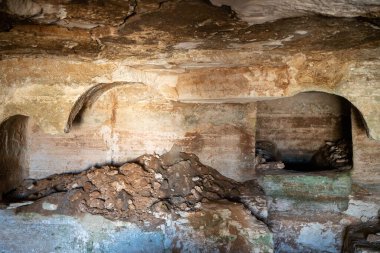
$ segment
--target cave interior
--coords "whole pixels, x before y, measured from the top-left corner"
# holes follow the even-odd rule
[[[109,0],[0,0],[0,225],[0,252],[327,252],[380,252],[380,3],[376,0],[342,0],[330,2],[286,0]]]

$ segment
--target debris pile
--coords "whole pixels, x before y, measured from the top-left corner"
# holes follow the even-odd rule
[[[223,176],[215,170],[200,163],[197,157],[192,154],[170,152],[161,156],[155,155],[144,155],[131,162],[118,167],[112,166],[103,166],[99,168],[92,168],[77,174],[66,174],[54,175],[45,179],[37,180],[27,180],[22,185],[6,195],[4,199],[10,202],[21,201],[36,201],[31,205],[20,207],[21,210],[52,209],[71,214],[76,212],[96,214],[111,219],[122,219],[140,221],[152,217],[153,213],[177,211],[193,211],[201,209],[202,203],[225,200],[242,203],[260,220],[266,220],[266,203],[263,191],[254,180],[243,183],[239,183]],[[48,208],[46,203],[52,204]]]
[[[338,169],[351,168],[352,164],[352,148],[350,143],[343,139],[335,141],[326,141],[324,146],[322,146],[312,158],[311,163],[318,168],[323,169]]]
[[[304,169],[312,170],[351,169],[352,165],[352,145],[344,139],[341,139],[336,141],[326,141],[324,145],[314,154],[310,161],[310,164],[305,165],[297,164],[286,165],[281,160],[281,156],[275,144],[268,141],[257,142],[256,147],[256,152],[255,167],[258,172],[266,170],[284,169],[286,167],[293,170],[306,170]]]
[[[255,167],[257,171],[263,170],[274,169],[281,169],[285,168],[285,167],[284,163],[280,161],[281,157],[280,153],[277,148],[276,144],[273,143],[269,141],[260,141],[256,143],[256,152]]]

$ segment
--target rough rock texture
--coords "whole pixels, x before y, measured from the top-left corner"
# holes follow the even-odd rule
[[[186,104],[169,101],[164,98],[151,87],[144,85],[135,84],[116,87],[100,95],[97,100],[85,107],[78,116],[70,133],[63,133],[54,135],[46,133],[35,124],[33,118],[28,121],[28,133],[25,137],[29,142],[27,149],[28,158],[29,178],[43,178],[53,174],[73,172],[79,168],[88,168],[96,164],[122,164],[146,153],[153,153],[162,154],[170,150],[173,145],[184,152],[196,154],[202,163],[216,169],[224,175],[238,181],[243,181],[251,179],[256,175],[253,165],[254,157],[256,104]]]
[[[341,169],[348,168],[352,168],[352,145],[346,140],[342,139],[337,141],[327,141],[325,145],[321,147],[318,151],[312,158],[311,162],[316,168],[323,169],[330,169],[337,168]]]
[[[377,26],[364,20],[309,17],[283,20],[273,23],[248,27],[246,23],[233,18],[228,10],[209,5],[203,1],[171,1],[162,3],[159,8],[131,16],[121,27],[106,25],[98,29],[65,28],[57,24],[41,25],[24,21],[15,21],[8,25],[12,28],[0,33],[1,69],[2,74],[0,78],[2,103],[0,109],[2,121],[15,113],[33,117],[43,130],[52,133],[69,131],[73,120],[85,102],[95,94],[122,83],[142,83],[153,87],[166,98],[183,102],[246,102],[292,95],[305,91],[321,91],[337,94],[345,97],[358,108],[363,115],[371,138],[380,139],[378,94],[379,86],[379,30]]]
[[[366,133],[366,129],[357,110],[352,110],[352,132],[353,154],[353,162],[354,168],[352,172],[352,176],[354,181],[361,185],[365,185],[370,188],[379,189],[379,185],[378,180],[380,177],[380,142],[373,140],[368,137]]]
[[[346,231],[344,244],[343,251],[348,253],[361,252],[380,252],[380,224],[378,220],[374,222],[369,222],[358,225],[349,226]]]
[[[240,204],[222,203],[203,204],[201,211],[187,212],[180,212],[173,214],[156,214],[163,220],[162,224],[153,228],[148,220],[141,226],[125,221],[112,221],[99,216],[86,214],[82,217],[78,217],[50,214],[49,216],[32,213],[20,213],[16,214],[11,210],[0,210],[0,223],[8,229],[0,229],[0,248],[4,253],[23,252],[31,252],[31,249],[43,253],[53,252],[62,253],[68,252],[79,253],[85,253],[89,252],[100,253],[108,252],[117,253],[129,252],[134,253],[169,252],[241,252],[273,252],[273,242],[271,233],[263,223],[257,220],[246,211]],[[30,235],[25,238],[25,233]]]
[[[372,222],[378,222],[378,213],[380,206],[379,192],[368,192],[356,185],[352,185],[350,174],[346,171],[328,171],[303,173],[284,170],[264,170],[260,179],[261,184],[268,198],[268,219],[273,232],[275,252],[347,252],[342,250],[344,243],[343,239],[349,226],[358,226],[365,227],[361,223]]]
[[[225,5],[230,6],[233,10],[237,12],[238,16],[245,21],[251,24],[258,24],[266,22],[274,21],[278,19],[296,17],[310,15],[322,15],[340,17],[356,17],[360,16],[369,17],[380,17],[380,3],[376,0],[357,0],[353,1],[349,0],[327,1],[303,0],[305,1],[285,0],[211,0],[212,3],[218,6]]]
[[[10,118],[6,121],[0,124],[0,194],[13,188],[21,182],[24,178],[28,177],[28,166],[27,143],[26,135],[28,118],[24,116],[17,115]]]
[[[264,143],[269,141],[275,145],[275,153],[271,152],[276,158],[276,161],[282,160],[286,163],[310,163],[313,156],[327,141],[333,141],[341,139],[351,140],[350,125],[350,104],[345,100],[334,95],[316,92],[309,92],[300,94],[287,98],[273,100],[261,101],[257,103],[256,141],[258,146],[260,142]]]
[[[22,185],[4,196],[5,201],[23,201],[38,200],[38,201],[21,209],[36,211],[43,209],[46,201],[60,207],[62,214],[71,214],[78,211],[94,214],[99,214],[112,219],[124,219],[142,222],[152,216],[152,212],[167,212],[171,210],[189,211],[198,210],[203,202],[216,201],[225,199],[237,202],[245,202],[240,198],[251,198],[247,206],[259,219],[266,220],[266,202],[262,191],[255,181],[248,181],[242,184],[222,176],[215,170],[201,164],[196,156],[172,151],[161,156],[147,155],[137,158],[136,163],[127,163],[119,167],[105,166],[84,171],[78,174],[66,174],[54,175],[45,179],[37,180],[27,180]]]
[[[0,232],[0,249],[4,252],[27,252],[26,246],[40,252],[48,252],[53,248],[59,252],[64,252],[68,249],[78,252],[152,252],[150,248],[139,244],[148,244],[158,252],[174,251],[185,252],[224,252],[228,251],[249,252],[274,252],[271,232],[264,222],[267,215],[265,198],[261,187],[254,181],[247,181],[244,185],[224,177],[215,170],[201,164],[196,156],[172,151],[160,157],[153,155],[145,155],[138,158],[132,163],[127,163],[119,167],[105,166],[84,171],[78,174],[62,174],[39,180],[28,180],[3,198],[9,203],[8,209],[16,206],[17,215],[4,211],[0,211],[0,221],[8,228]],[[44,238],[51,233],[58,235],[46,245],[36,245],[27,239],[23,245],[13,243],[20,233],[20,225],[34,239]],[[37,227],[41,222],[39,215],[50,216],[43,219],[45,224],[51,224],[48,228]],[[102,233],[113,234],[112,238],[100,235],[95,226],[101,226]],[[119,222],[113,224],[91,215],[97,215]],[[94,220],[92,226],[84,225],[87,219]],[[74,230],[74,237],[65,230]],[[25,203],[18,204],[13,201]]]
[[[230,8],[214,6],[203,0],[143,1],[99,1],[1,0],[0,5],[0,117],[3,129],[0,142],[13,147],[0,149],[15,161],[12,166],[16,180],[6,187],[11,187],[29,167],[29,173],[43,177],[49,174],[49,162],[54,171],[66,172],[105,162],[114,164],[75,174],[55,176],[37,182],[30,181],[12,195],[17,199],[34,199],[30,205],[17,208],[19,216],[7,209],[0,216],[6,229],[0,231],[2,247],[11,252],[26,251],[35,244],[34,238],[46,241],[48,251],[68,251],[75,245],[79,251],[123,251],[128,243],[130,250],[144,244],[166,250],[201,251],[204,244],[212,251],[237,251],[236,247],[241,246],[249,251],[259,248],[259,252],[272,251],[271,234],[266,225],[250,214],[271,224],[274,234],[275,252],[340,252],[345,227],[377,220],[379,207],[378,171],[380,130],[380,30],[378,22],[378,5],[372,1],[328,2],[303,2],[304,9],[289,14],[286,9],[273,15],[278,17],[284,14],[296,17],[251,26],[239,18]],[[352,120],[353,160],[352,184],[350,172],[335,170],[309,173],[279,169],[280,161],[275,161],[257,175],[252,172],[255,165],[255,140],[272,142],[283,157],[302,157],[298,161],[307,161],[328,140],[337,140],[350,135],[349,110],[352,105],[364,122]],[[225,164],[219,171],[242,180],[258,176],[268,198],[269,211],[265,209],[266,201],[255,187],[254,181],[239,183],[225,178],[199,163],[193,156],[181,157],[178,162],[168,163],[163,157],[147,156],[121,167],[115,164],[130,159],[124,154],[142,154],[146,151],[163,153],[174,145],[184,150],[197,153],[206,164]],[[119,220],[108,221],[111,229],[101,232],[103,218],[94,222],[95,229],[80,229],[83,223],[77,210],[84,216],[96,214]],[[333,96],[325,100],[318,95],[309,100],[296,94],[313,91],[335,94],[347,99],[344,106]],[[15,244],[11,238],[20,238],[19,228],[24,226],[33,233],[27,244]],[[365,16],[365,18],[346,18],[305,16],[310,8],[316,13],[350,16]],[[27,213],[35,211],[48,215],[71,215],[55,217],[36,218]],[[22,115],[30,124],[12,120],[14,115]],[[266,101],[282,97],[289,102]],[[285,127],[273,128],[278,119]],[[128,221],[137,222],[141,227],[131,227]],[[273,11],[290,2],[277,3]],[[53,225],[45,230],[44,221]],[[29,154],[28,165],[22,158]],[[141,241],[130,240],[137,234]],[[73,227],[81,232],[70,234]],[[193,238],[185,243],[179,238]],[[12,178],[8,174],[0,183]],[[25,127],[27,139],[21,135]],[[149,159],[161,162],[149,164]],[[76,159],[84,153],[83,161]],[[262,1],[259,9],[269,1]],[[293,7],[300,2],[292,1]]]

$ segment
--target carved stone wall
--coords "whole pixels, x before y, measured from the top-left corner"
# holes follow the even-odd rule
[[[28,161],[27,148],[28,144],[27,135],[27,131],[28,117],[20,115],[16,115],[9,118],[0,125],[0,192],[2,193],[12,189],[28,176]],[[0,198],[1,200],[1,193]]]

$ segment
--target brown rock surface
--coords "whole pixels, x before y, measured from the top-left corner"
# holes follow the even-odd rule
[[[347,0],[323,1],[306,0],[302,1],[292,0],[211,0],[212,3],[218,6],[225,5],[230,6],[235,11],[236,11],[239,17],[251,24],[256,24],[273,21],[278,19],[311,15],[322,15],[340,17],[355,17],[359,16],[378,17],[380,16],[380,3],[375,0],[357,0],[353,1]]]
[[[111,219],[126,219],[134,221],[142,221],[146,218],[153,218],[153,212],[170,212],[170,210],[189,211],[199,210],[204,202],[227,200],[234,202],[242,202],[257,217],[262,220],[266,220],[266,203],[263,191],[254,181],[248,181],[244,184],[239,183],[225,177],[212,168],[202,165],[195,155],[183,153],[169,152],[160,157],[156,155],[145,155],[138,158],[132,163],[127,163],[119,167],[107,166],[89,169],[78,174],[66,174],[54,175],[45,179],[37,180],[27,180],[19,187],[4,196],[7,202],[20,201],[37,201],[30,205],[18,208],[22,211],[30,211],[41,212],[52,211],[51,207],[44,207],[44,203],[54,204],[57,213],[70,214],[85,212],[102,215]]]
[[[325,145],[321,147],[318,151],[312,158],[311,163],[317,167],[315,168],[328,169],[337,168],[341,169],[346,168],[352,168],[352,149],[351,144],[346,140],[342,139],[335,141],[327,141]]]
[[[70,130],[71,123],[82,106],[81,99],[92,97],[94,90],[101,92],[114,85],[142,83],[151,86],[168,99],[182,102],[217,103],[235,102],[242,103],[277,97],[289,96],[306,91],[322,91],[346,97],[363,115],[370,137],[380,139],[379,120],[379,46],[380,30],[372,20],[305,17],[282,20],[268,24],[250,26],[234,17],[228,9],[213,6],[201,1],[188,1],[169,1],[158,4],[154,1],[138,2],[134,15],[130,16],[130,2],[125,2],[125,8],[116,8],[117,4],[113,1],[104,6],[99,6],[97,1],[77,4],[79,8],[74,8],[68,3],[52,5],[52,9],[64,8],[68,14],[55,23],[43,24],[34,18],[24,20],[9,14],[3,21],[4,31],[0,33],[1,69],[0,84],[0,98],[4,101],[0,106],[1,121],[16,114],[33,117],[44,131],[54,133]],[[95,23],[95,27],[61,26],[66,22]],[[50,1],[35,1],[39,4],[50,4]],[[87,9],[92,15],[86,14]]]

